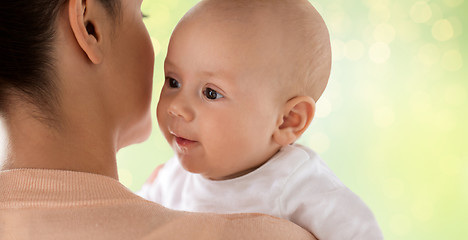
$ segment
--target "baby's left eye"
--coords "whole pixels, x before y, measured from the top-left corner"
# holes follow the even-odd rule
[[[223,95],[217,92],[217,91],[210,88],[206,88],[203,92],[203,93],[207,99],[214,100],[219,99],[224,97]]]

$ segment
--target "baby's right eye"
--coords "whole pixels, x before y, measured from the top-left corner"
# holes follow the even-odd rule
[[[173,88],[180,88],[181,84],[176,80],[175,79],[170,77],[166,77],[166,81],[168,81],[170,87]]]

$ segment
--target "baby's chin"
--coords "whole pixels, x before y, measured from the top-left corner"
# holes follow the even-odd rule
[[[174,149],[178,158],[180,164],[184,169],[186,171],[195,174],[201,174],[203,177],[204,168],[199,165],[201,164],[197,164],[197,159],[191,158],[182,153],[178,152],[177,149]]]
[[[193,174],[199,174],[204,178],[209,180],[218,181],[234,179],[248,174],[254,171],[259,168],[262,164],[245,169],[238,170],[236,171],[228,169],[216,168],[216,166],[210,166],[205,162],[203,161],[204,157],[198,157],[194,156],[187,152],[178,151],[177,146],[173,146],[173,150],[174,150],[178,158],[180,164],[184,169],[184,170]],[[190,153],[195,154],[195,151]]]
[[[225,178],[221,175],[213,174],[212,172],[205,168],[195,165],[186,161],[188,160],[180,157],[182,156],[178,156],[181,166],[188,172],[192,173],[193,174],[198,174],[204,178],[210,180],[216,181],[221,180],[225,180]]]

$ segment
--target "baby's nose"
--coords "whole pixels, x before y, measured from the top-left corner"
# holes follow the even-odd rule
[[[185,121],[189,121],[193,120],[194,116],[193,110],[190,101],[189,101],[182,95],[178,95],[180,96],[176,96],[170,104],[168,108],[168,114],[173,117],[176,117],[184,119]]]

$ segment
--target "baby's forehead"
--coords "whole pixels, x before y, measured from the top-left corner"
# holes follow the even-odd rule
[[[239,47],[235,54],[243,56],[250,61],[240,61],[244,66],[255,65],[266,71],[265,75],[276,73],[283,76],[276,78],[286,80],[292,75],[301,80],[297,85],[310,86],[321,85],[320,89],[327,84],[313,84],[306,81],[314,81],[319,78],[321,82],[327,83],[330,69],[331,56],[329,48],[329,36],[327,28],[320,15],[307,0],[203,0],[187,14],[181,22],[190,22],[198,24],[188,24],[199,28],[191,32],[203,31],[210,34],[215,38],[222,39],[221,44],[215,45],[220,48]],[[310,89],[315,100],[321,93],[321,89],[317,95],[315,89]]]
[[[213,2],[213,4],[202,4],[181,21],[181,25],[188,25],[194,31],[198,31],[202,34],[207,33],[215,37],[226,37],[228,41],[240,41],[244,47],[250,43],[263,48],[270,45],[267,43],[276,42],[274,46],[276,53],[286,48],[286,45],[282,43],[285,38],[292,39],[299,35],[290,32],[299,32],[294,29],[300,30],[301,26],[291,21],[285,19],[283,11],[291,15],[291,11],[286,11],[273,4],[269,4],[264,1],[252,0],[252,3],[245,3],[241,4],[234,0],[234,2],[209,0],[201,2]],[[254,2],[262,2],[258,5]],[[277,47],[282,44],[281,48]]]

